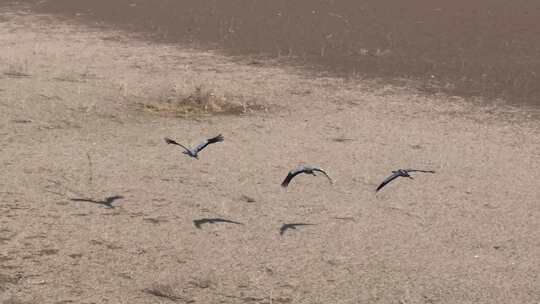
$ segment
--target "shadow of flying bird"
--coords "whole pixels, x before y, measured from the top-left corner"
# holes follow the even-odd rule
[[[225,219],[219,218],[200,218],[202,219],[193,220],[193,222],[196,228],[201,229],[203,224],[207,224],[224,223],[229,223],[239,225],[244,225],[243,223]]]
[[[395,179],[399,177],[407,177],[411,179],[413,179],[414,178],[408,174],[411,172],[416,172],[431,173],[435,173],[435,171],[429,170],[406,169],[405,169],[399,169],[395,171],[392,171],[392,175],[391,175],[387,178],[377,187],[376,192],[377,192],[389,183]]]
[[[196,159],[198,159],[198,153],[201,151],[210,144],[216,143],[224,141],[224,137],[220,134],[212,138],[208,139],[207,139],[203,142],[194,148],[189,148],[171,139],[166,137],[164,139],[167,144],[171,144],[179,146],[183,148],[185,150],[181,152],[187,155]]]
[[[114,195],[116,196],[111,196],[106,198],[103,200],[98,200],[83,198],[73,198],[69,199],[72,201],[83,202],[88,202],[96,204],[102,205],[108,208],[114,208],[116,207],[111,204],[115,201],[119,199],[123,199],[124,197],[120,195]]]
[[[299,226],[315,225],[316,224],[308,223],[289,223],[287,224],[283,224],[280,228],[280,235],[283,235],[288,229],[292,229],[297,230],[295,229]]]
[[[281,184],[282,187],[287,187],[292,179],[299,174],[303,173],[305,174],[309,174],[315,176],[316,176],[315,172],[320,172],[324,174],[327,177],[331,184],[333,184],[333,181],[325,171],[319,168],[312,166],[304,165],[306,166],[300,166],[290,171],[286,177]]]

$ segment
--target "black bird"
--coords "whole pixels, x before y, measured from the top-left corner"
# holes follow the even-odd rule
[[[219,218],[203,218],[201,219],[193,220],[193,222],[196,228],[201,229],[201,226],[204,224],[210,223],[211,224],[223,222],[224,223],[230,223],[240,225],[245,225],[242,223],[230,220]]]
[[[106,198],[103,200],[97,200],[82,198],[73,198],[69,199],[72,201],[76,201],[89,202],[102,205],[108,208],[113,208],[115,207],[111,204],[115,201],[119,199],[123,199],[125,197],[118,195],[114,195],[116,196],[111,196]]]
[[[399,169],[395,171],[392,171],[392,175],[391,175],[387,178],[377,187],[376,192],[377,192],[393,180],[399,177],[407,177],[411,179],[413,179],[414,178],[409,175],[410,172],[412,172],[435,173],[435,171],[429,170],[405,169]]]
[[[181,152],[185,154],[196,159],[198,159],[198,153],[204,149],[204,148],[210,144],[215,143],[221,142],[225,139],[223,137],[220,133],[219,135],[209,139],[205,140],[205,141],[194,148],[188,148],[177,142],[169,138],[164,138],[165,142],[168,144],[172,144],[177,145],[183,148],[184,150],[186,150]]]
[[[297,175],[301,173],[309,174],[315,176],[316,176],[315,172],[319,172],[323,173],[329,180],[332,184],[332,180],[325,171],[319,168],[311,166],[305,166],[300,166],[290,171],[284,180],[281,185],[283,187],[287,187],[292,179]]]
[[[306,223],[290,223],[288,224],[283,224],[280,229],[280,235],[283,235],[287,229],[292,229],[296,230],[296,227],[299,226],[315,225],[316,224]]]

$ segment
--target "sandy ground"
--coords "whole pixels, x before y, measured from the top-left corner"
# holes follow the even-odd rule
[[[48,17],[19,14],[4,10],[0,16],[0,215],[0,300],[4,303],[506,303],[540,303],[540,144],[539,121],[527,118],[532,112],[496,104],[483,107],[457,97],[420,95],[414,89],[313,75],[269,62],[246,59],[238,61],[219,54],[138,40],[123,32],[80,26]],[[162,140],[167,135],[189,145],[222,132],[226,140],[203,151],[199,160],[190,159]],[[279,186],[287,171],[301,163],[320,165],[336,180],[332,186],[322,177],[298,176],[286,190]],[[437,170],[437,175],[416,175],[414,180],[400,179],[376,194],[374,190],[393,168],[412,167]],[[232,115],[182,115],[184,100],[196,100],[212,111],[233,107]],[[244,225],[221,223],[194,226],[194,219],[215,218],[237,221]],[[283,223],[314,223],[279,235]],[[118,195],[123,196],[112,203],[113,208],[91,202]]]

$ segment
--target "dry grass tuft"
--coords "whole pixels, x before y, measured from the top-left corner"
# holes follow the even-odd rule
[[[229,94],[218,94],[202,85],[199,85],[187,93],[183,90],[175,88],[161,95],[158,102],[150,103],[143,103],[142,106],[144,110],[156,113],[165,116],[193,116],[211,114],[238,115],[245,114],[262,110],[266,112],[267,108],[252,101],[246,101],[243,96],[236,96]]]

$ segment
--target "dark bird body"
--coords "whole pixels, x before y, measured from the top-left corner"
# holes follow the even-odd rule
[[[296,230],[297,226],[305,226],[310,225],[314,225],[316,224],[306,223],[291,223],[287,224],[283,224],[280,229],[280,235],[283,235],[287,229],[292,229]]]
[[[88,202],[102,205],[108,208],[113,208],[115,207],[111,204],[115,201],[123,198],[123,196],[117,195],[113,196],[108,197],[101,201],[97,200],[82,198],[72,198],[70,199],[71,201]]]
[[[315,172],[319,172],[323,173],[329,180],[332,184],[332,180],[325,171],[319,168],[311,166],[300,166],[290,171],[284,180],[281,185],[283,187],[287,187],[292,179],[296,176],[301,173],[308,174],[315,176],[316,176]]]
[[[201,218],[203,219],[198,219],[193,221],[194,224],[196,228],[201,229],[201,225],[209,223],[207,224],[222,223],[230,223],[240,225],[245,225],[242,223],[230,220],[219,218]]]
[[[392,171],[392,175],[391,175],[387,178],[377,187],[376,192],[377,192],[389,183],[395,179],[399,177],[407,177],[411,179],[413,179],[414,178],[408,174],[411,172],[416,172],[431,173],[435,173],[435,171],[429,170],[406,169],[405,169],[399,169],[395,171]]]
[[[196,159],[198,159],[198,153],[201,151],[210,144],[221,142],[225,139],[223,137],[220,133],[218,136],[208,139],[203,142],[194,148],[189,148],[169,138],[164,138],[165,142],[168,144],[173,144],[181,147],[185,150],[181,152],[187,155]]]

